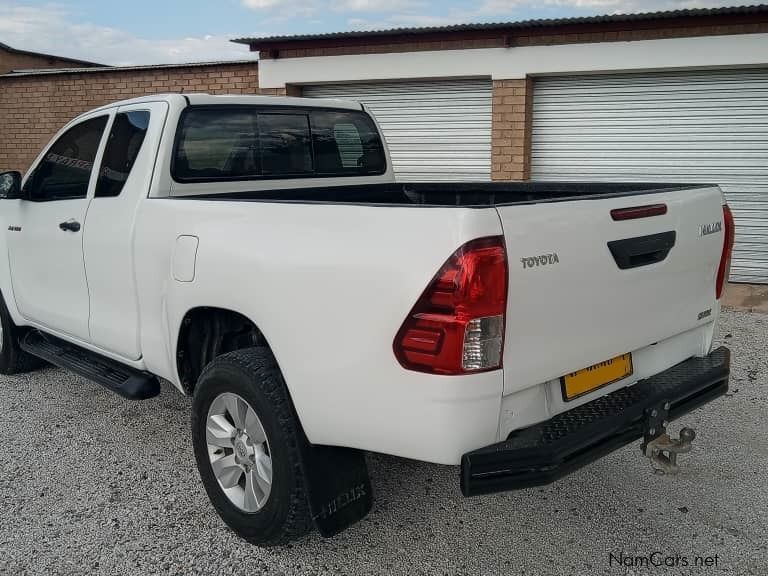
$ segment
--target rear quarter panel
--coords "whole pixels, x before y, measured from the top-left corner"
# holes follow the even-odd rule
[[[180,324],[187,311],[198,306],[215,306],[240,312],[252,320],[265,335],[278,361],[307,436],[312,443],[347,446],[448,464],[457,464],[463,452],[496,441],[503,380],[501,371],[458,377],[435,376],[403,370],[393,355],[393,339],[403,320],[438,268],[463,243],[474,238],[502,233],[495,209],[395,207],[157,199],[142,204],[136,236],[139,292],[142,296],[142,339],[147,367],[179,384],[175,366],[169,364],[176,355],[176,342]],[[194,282],[176,282],[171,275],[173,246],[179,234],[199,237]]]

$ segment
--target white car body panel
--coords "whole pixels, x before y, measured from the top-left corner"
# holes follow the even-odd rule
[[[157,334],[177,334],[186,312],[200,306],[222,307],[248,316],[266,337],[280,365],[307,436],[313,443],[349,446],[454,464],[465,450],[496,440],[502,385],[502,371],[455,378],[404,371],[392,353],[393,338],[410,308],[443,261],[460,245],[472,238],[501,232],[497,211],[449,208],[420,210],[398,207],[371,207],[249,202],[239,202],[236,217],[229,202],[159,199],[143,202],[136,233],[139,294],[163,295],[142,305],[142,340],[154,342],[144,347],[144,358],[148,369],[178,383],[173,364],[176,343],[171,337],[167,345],[155,340]],[[169,277],[176,237],[183,235],[199,237],[194,282],[178,282]],[[167,328],[160,324],[163,317],[168,319]],[[393,421],[400,432],[393,435]]]
[[[15,232],[8,230],[6,234],[10,276],[15,304],[19,313],[25,320],[34,322],[49,329],[88,341],[89,295],[80,233],[62,232],[59,224],[68,220],[84,223],[90,201],[93,196],[97,178],[95,170],[91,175],[86,198],[46,202],[28,202],[13,200],[8,203],[9,219],[21,231]],[[102,116],[108,116],[107,127],[103,133],[95,164],[99,164],[112,114],[109,110],[83,114],[62,128],[41,153],[36,162],[45,155],[57,138],[77,123]]]
[[[695,191],[686,190],[642,195],[641,204],[666,204],[669,210],[665,215],[634,220],[612,221],[609,211],[638,205],[638,197],[609,198],[499,207],[504,229],[510,273],[507,323],[505,339],[505,394],[513,393],[534,383],[544,382],[665,339],[702,324],[712,323],[712,315],[698,316],[713,308],[716,277],[723,235],[700,236],[698,226],[722,220],[722,195],[718,188],[710,187]],[[620,271],[605,241],[649,235],[669,230],[676,230],[675,247],[662,262]],[[525,267],[521,260],[547,253],[557,254],[559,262]]]
[[[141,200],[146,198],[153,172],[153,168],[165,121],[168,105],[164,102],[148,102],[119,107],[118,112],[141,111],[150,111],[150,124],[143,144],[121,193],[118,197],[94,198],[90,201],[82,238],[90,299],[89,333],[91,342],[122,357],[137,361],[141,356],[141,345],[139,339],[139,301],[136,289],[134,254],[134,229],[137,210]]]

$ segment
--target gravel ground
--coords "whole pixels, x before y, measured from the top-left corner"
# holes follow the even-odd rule
[[[71,374],[51,368],[27,375],[0,378],[0,574],[267,574],[510,575],[768,574],[768,315],[728,312],[722,318],[721,338],[736,354],[729,396],[682,419],[699,431],[693,454],[684,457],[682,473],[674,478],[653,475],[634,444],[546,488],[464,500],[458,489],[458,469],[373,455],[369,459],[376,500],[372,513],[362,522],[330,541],[315,535],[285,548],[262,550],[239,540],[223,525],[208,502],[196,472],[188,434],[189,401],[167,386],[158,398],[133,404]],[[658,550],[664,556],[709,557],[716,566],[693,568],[632,568],[610,563],[609,555],[646,556]]]

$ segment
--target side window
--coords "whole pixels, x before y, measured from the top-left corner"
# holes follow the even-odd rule
[[[309,120],[307,114],[267,114],[263,113],[258,115],[258,130],[261,153],[262,170],[264,175],[301,175],[313,172],[312,153],[310,139]]]
[[[114,197],[119,195],[129,175],[143,143],[149,123],[150,115],[149,111],[132,111],[117,114],[113,123],[105,149],[96,187],[95,197]]]
[[[173,173],[175,178],[181,181],[203,179],[207,180],[249,178],[261,175],[261,171],[255,111],[226,109],[203,109],[191,109],[185,116],[175,150]]]
[[[333,126],[333,139],[339,154],[340,165],[341,169],[358,168],[358,162],[363,154],[362,140],[358,131],[354,124],[348,123],[339,123]]]
[[[383,173],[386,167],[386,162],[383,147],[378,132],[370,117],[360,112],[350,112],[318,110],[312,112],[312,131],[317,173],[328,175],[362,175]]]
[[[28,189],[30,199],[37,201],[85,198],[95,158],[108,117],[100,116],[80,123],[67,130],[49,149],[24,186]]]

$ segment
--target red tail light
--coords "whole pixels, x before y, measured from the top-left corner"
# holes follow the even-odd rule
[[[728,205],[724,203],[723,208],[724,236],[724,240],[721,258],[716,279],[716,298],[720,300],[724,286],[729,274],[730,268],[730,264],[735,237],[735,225],[732,213]]]
[[[401,365],[407,369],[437,374],[452,375],[480,372],[501,368],[507,292],[507,264],[503,236],[495,236],[477,239],[466,243],[451,256],[434,277],[405,320],[394,341],[394,352]]]

